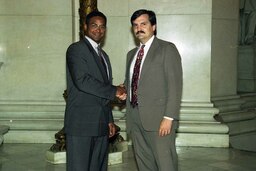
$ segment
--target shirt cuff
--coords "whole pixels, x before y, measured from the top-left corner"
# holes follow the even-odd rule
[[[174,119],[170,117],[164,116],[164,118],[170,120],[174,120]]]

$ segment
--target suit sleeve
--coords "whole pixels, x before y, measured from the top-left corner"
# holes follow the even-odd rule
[[[172,44],[166,48],[165,66],[165,73],[167,80],[167,90],[168,92],[166,109],[165,110],[165,116],[172,118],[176,120],[179,120],[180,105],[181,101],[182,91],[182,67],[180,54],[174,44]]]
[[[116,91],[116,87],[109,83],[105,83],[96,78],[91,70],[89,66],[91,65],[88,61],[86,57],[90,52],[89,50],[84,47],[82,47],[77,44],[72,44],[68,49],[66,54],[67,62],[67,66],[71,76],[72,81],[73,81],[76,88],[83,92],[107,99],[112,100],[115,98]]]

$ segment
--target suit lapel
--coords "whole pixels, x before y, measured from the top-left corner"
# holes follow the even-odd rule
[[[143,77],[147,71],[150,67],[154,57],[156,56],[158,45],[159,47],[157,40],[157,38],[154,38],[153,43],[152,41],[151,47],[150,47],[145,59],[144,63],[143,64],[140,76],[140,82],[143,78]]]
[[[110,60],[108,56],[105,52],[106,51],[102,51],[106,61],[109,73],[109,78],[108,78],[111,83],[112,83],[112,70]],[[108,77],[106,74],[105,75]],[[105,71],[104,73],[106,73]]]
[[[96,53],[94,49],[87,39],[85,38],[84,37],[84,41],[89,50],[90,50],[91,54],[93,54],[94,60],[95,61],[97,65],[99,70],[100,70],[101,75],[104,81],[104,82],[108,82],[108,80],[109,82],[108,77],[104,69],[100,60],[100,58],[97,53]],[[108,63],[108,67],[110,67],[109,62]],[[109,61],[108,59],[107,61]]]

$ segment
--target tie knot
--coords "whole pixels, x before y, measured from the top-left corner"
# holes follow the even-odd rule
[[[145,45],[141,45],[141,46],[138,52],[137,57],[141,60],[144,54],[144,49]]]

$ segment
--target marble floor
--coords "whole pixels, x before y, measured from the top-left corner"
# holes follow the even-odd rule
[[[188,147],[177,147],[178,154],[179,158],[179,171],[256,171],[256,153],[254,152],[241,151],[233,149],[225,148],[210,148]],[[50,148],[51,144],[9,144],[5,143],[0,148],[0,171],[65,171],[65,164],[61,164],[55,165],[49,163],[45,161],[45,152]],[[113,165],[109,167],[108,171],[137,171],[135,162],[131,148],[129,146],[129,150],[123,154],[123,164]]]

